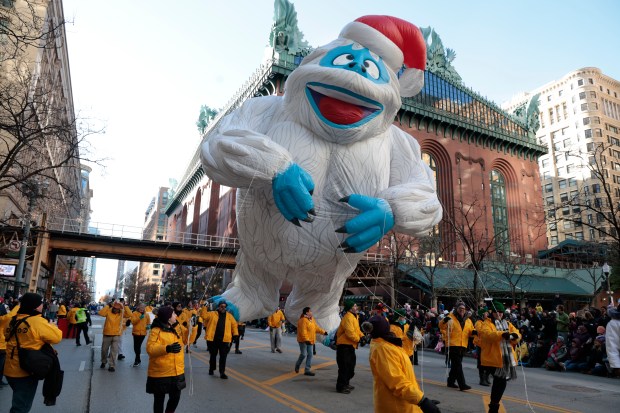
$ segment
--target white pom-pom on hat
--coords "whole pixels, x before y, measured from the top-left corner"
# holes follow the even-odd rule
[[[348,24],[342,30],[339,37],[352,40],[362,45],[381,57],[394,72],[399,73],[404,65],[404,69],[399,78],[400,96],[407,97],[415,96],[422,89],[424,82],[424,73],[426,62],[426,44],[421,32],[418,27],[404,20],[392,16],[374,15],[363,16]]]

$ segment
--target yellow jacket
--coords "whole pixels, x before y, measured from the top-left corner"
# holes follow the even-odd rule
[[[219,316],[219,311],[212,311],[207,313],[204,324],[205,332],[205,341],[214,341],[215,332]],[[231,313],[226,312],[226,316],[225,327],[223,339],[222,341],[228,343],[232,343],[232,337],[238,335],[238,329],[237,322]]]
[[[309,342],[314,345],[317,333],[325,335],[327,332],[317,325],[314,316],[311,320],[304,316],[301,316],[298,322],[297,329],[297,340],[299,343],[304,342]]]
[[[405,352],[408,356],[412,356],[414,350],[413,341],[407,337],[407,333],[409,330],[409,324],[405,324],[402,329],[397,325],[390,323],[390,330],[394,335],[402,340],[402,347]]]
[[[134,311],[131,318],[131,322],[133,326],[132,335],[143,336],[147,335],[147,326],[150,325],[150,318],[145,310],[144,314],[137,311]]]
[[[65,305],[64,304],[60,304],[57,312],[57,316],[66,316],[67,314],[67,310]]]
[[[285,320],[285,316],[284,315],[280,309],[278,309],[268,317],[268,323],[269,327],[276,328],[280,328]]]
[[[204,306],[202,307],[201,307],[198,313],[199,315],[202,319],[203,320],[203,324],[205,324],[208,316],[209,311],[208,307]]]
[[[70,309],[67,315],[67,321],[71,324],[76,324],[77,322],[76,315],[78,308],[79,307],[75,306]]]
[[[369,360],[374,379],[373,389],[374,399],[374,411],[384,413],[415,413],[423,411],[416,405],[425,397],[419,387],[412,368],[410,359],[404,350],[400,347],[390,343],[381,338],[374,338],[371,343]]]
[[[184,353],[183,349],[177,353],[166,353],[166,346],[178,342],[182,347],[187,344],[187,331],[181,324],[177,324],[174,328],[162,323],[157,319],[155,319],[152,326],[147,342],[146,349],[149,356],[148,377],[172,377],[184,374]]]
[[[450,321],[445,323],[443,318],[439,323],[440,328],[445,344],[451,347],[468,347],[469,338],[474,329],[472,322],[469,318],[465,319],[464,327],[462,328],[454,313],[450,313],[447,317],[449,317]]]
[[[358,316],[354,314],[349,311],[348,310],[342,318],[339,326],[336,333],[337,335],[336,344],[347,345],[351,345],[356,349],[360,340],[364,335],[361,331],[358,320]]]
[[[9,323],[12,317],[16,315],[20,307],[18,303],[10,312],[3,316],[0,316],[0,350],[6,350],[5,330]]]
[[[486,322],[491,321],[489,320],[491,319],[487,318],[485,320],[481,319],[477,320],[474,326],[474,328],[478,333],[483,327],[483,323]],[[481,344],[480,335],[476,335],[473,339],[473,343],[474,345],[482,348]]]
[[[55,325],[50,323],[40,315],[30,316],[26,314],[16,314],[17,320],[29,317],[26,321],[30,327],[28,327],[23,323],[19,326],[16,334],[21,348],[37,350],[41,348],[45,343],[52,344],[58,344],[62,339],[62,331]],[[30,375],[19,367],[19,360],[15,336],[6,342],[6,357],[4,371],[4,376],[15,378],[26,377]],[[8,324],[5,329],[6,338],[8,337],[10,329]]]
[[[489,320],[489,322],[485,322],[482,327],[482,330],[477,333],[480,335],[480,341],[483,345],[483,350],[481,354],[481,365],[487,367],[495,367],[499,368],[503,367],[502,352],[500,343],[503,339],[502,337],[503,331],[498,331],[493,321]],[[518,338],[515,340],[511,340],[512,353],[515,360],[517,360],[514,347],[521,337],[517,328],[507,321],[509,330],[507,332],[517,334]]]
[[[98,314],[106,319],[103,330],[103,336],[121,336],[123,329],[123,311],[116,314],[112,312],[110,307],[106,305],[105,307],[100,310]]]

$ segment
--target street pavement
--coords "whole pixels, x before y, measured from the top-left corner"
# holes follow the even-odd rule
[[[251,328],[246,329],[245,339],[241,341],[242,355],[229,353],[227,367],[228,381],[208,374],[208,354],[203,336],[186,357],[186,375],[188,387],[183,391],[177,412],[200,412],[205,411],[224,412],[283,413],[287,412],[314,413],[328,412],[357,413],[373,412],[372,377],[368,362],[368,346],[357,350],[356,374],[350,383],[356,387],[350,395],[335,392],[337,372],[334,351],[320,344],[316,345],[317,353],[313,360],[314,378],[292,371],[299,352],[294,335],[283,335],[283,353],[270,353],[269,332]],[[90,333],[94,340],[93,345],[76,347],[74,339],[66,339],[56,346],[65,375],[63,390],[54,407],[44,407],[40,384],[31,412],[97,413],[134,412],[152,412],[152,396],[145,392],[148,360],[143,343],[142,365],[132,368],[134,355],[131,329],[126,330],[123,341],[123,352],[127,359],[116,362],[116,373],[100,368],[100,350],[103,319],[95,315]],[[572,412],[617,411],[620,404],[620,380],[589,376],[577,373],[548,372],[543,369],[519,369],[517,381],[509,382],[503,401],[503,412],[515,413],[536,412]],[[479,386],[475,360],[465,359],[464,372],[472,390],[463,392],[446,387],[447,370],[444,356],[425,350],[420,355],[420,365],[414,368],[419,382],[428,397],[441,401],[440,408],[442,412],[454,413],[485,412],[490,389]],[[11,390],[7,385],[0,388],[0,412],[8,412],[10,408]]]

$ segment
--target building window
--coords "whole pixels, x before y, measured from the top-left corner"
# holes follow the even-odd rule
[[[568,202],[568,193],[565,192],[560,194],[560,198],[561,202]]]
[[[586,129],[584,132],[585,138],[592,138],[592,130],[590,129]]]
[[[159,270],[153,270],[153,275],[156,276],[159,274]]]
[[[596,194],[601,192],[601,188],[600,184],[596,183],[594,184],[592,184],[592,193]]]
[[[546,205],[549,206],[550,206],[554,204],[554,198],[553,196],[550,196],[546,197]]]
[[[554,235],[550,237],[550,245],[557,245],[558,243],[558,236],[556,235]]]
[[[596,238],[596,232],[594,228],[590,228],[589,230],[590,240],[595,240]]]
[[[566,188],[567,184],[567,181],[564,179],[562,179],[558,181],[558,185],[560,189],[562,189]]]
[[[584,82],[584,80],[582,79],[578,79],[578,83],[577,81],[578,86],[583,86]]]
[[[490,174],[490,182],[491,202],[495,239],[495,247],[497,252],[502,251],[507,257],[510,251],[509,230],[507,210],[506,187],[505,180],[502,174],[498,171],[492,170]]]
[[[573,187],[577,186],[577,182],[576,178],[569,178],[568,183],[569,181],[569,187]]]
[[[586,93],[584,92],[580,92],[579,95],[579,99],[582,100],[586,98]]]
[[[553,184],[551,183],[549,183],[544,186],[545,192],[546,193],[552,193],[553,191]]]

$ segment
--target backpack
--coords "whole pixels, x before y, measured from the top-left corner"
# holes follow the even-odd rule
[[[11,320],[9,334],[7,337],[8,342],[14,335],[16,342],[16,347],[13,348],[13,352],[17,349],[20,368],[39,380],[43,380],[52,370],[56,356],[56,354],[52,346],[46,343],[38,350],[25,349],[20,346],[18,335],[20,325],[24,323],[29,330],[31,325],[25,320],[31,316],[17,320],[15,315]],[[15,354],[11,353],[10,358]]]

